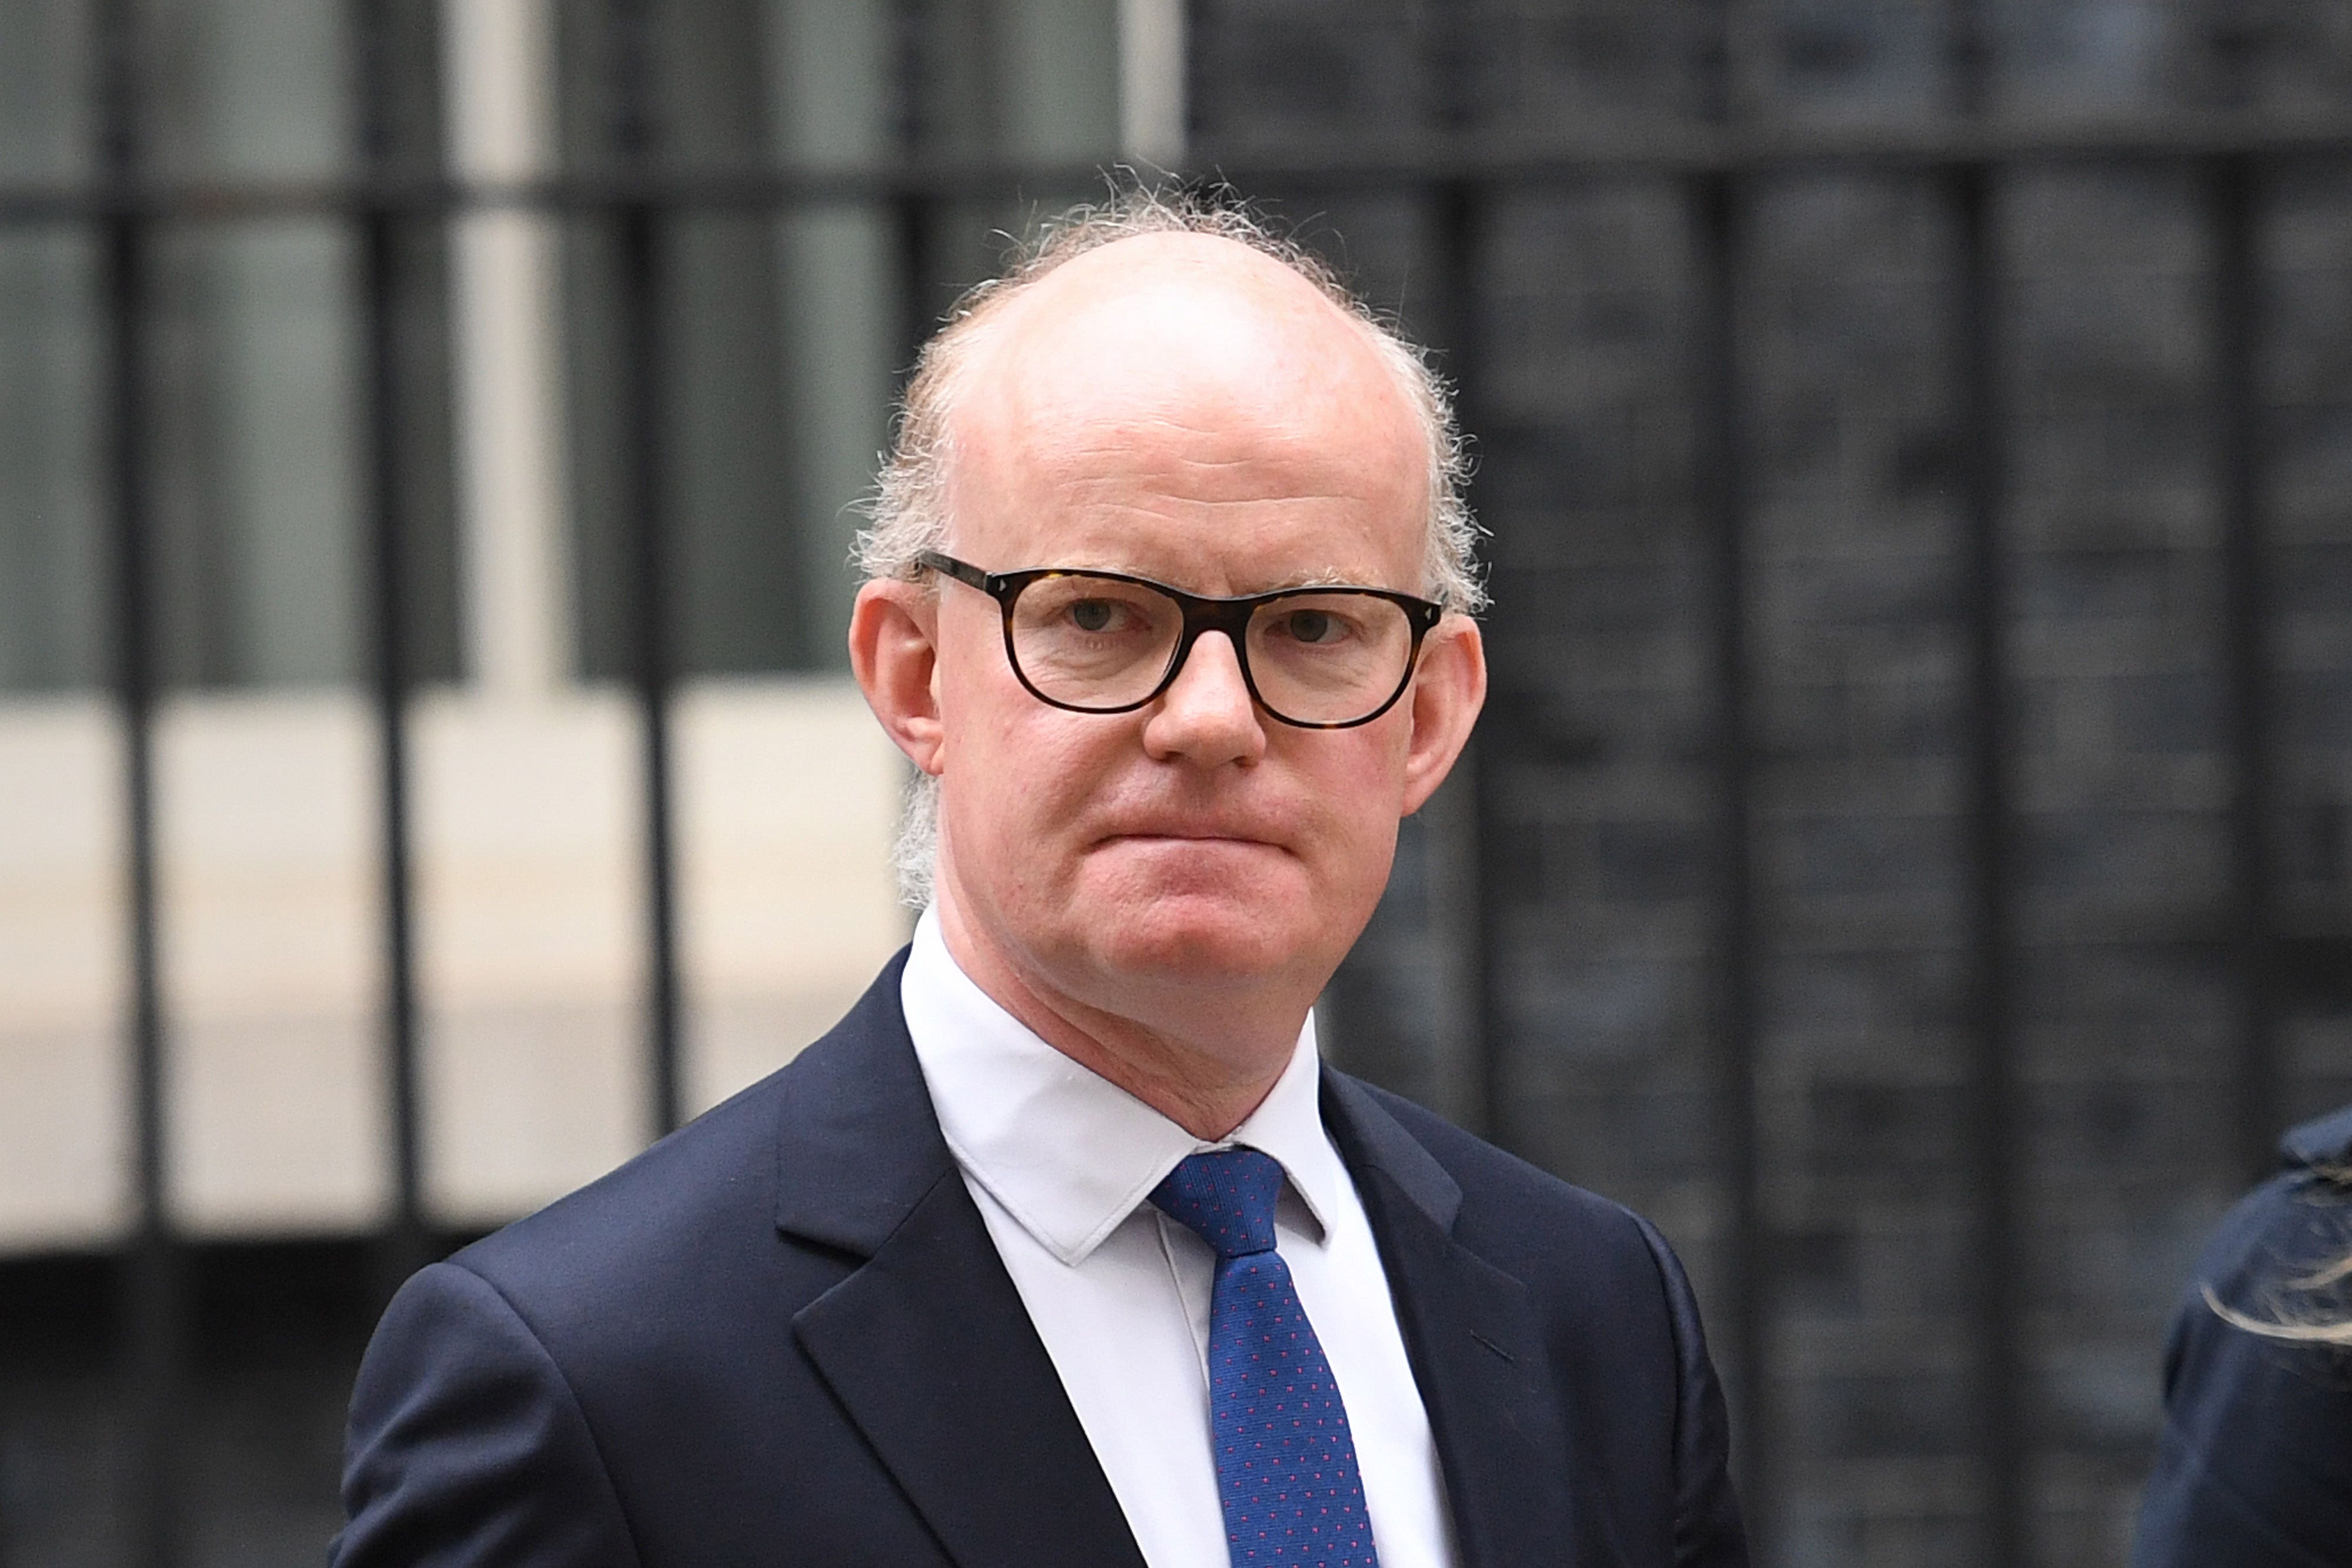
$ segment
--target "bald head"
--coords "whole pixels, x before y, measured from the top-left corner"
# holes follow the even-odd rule
[[[1171,416],[1183,410],[1244,413],[1300,432],[1358,424],[1386,441],[1428,481],[1426,451],[1414,413],[1370,327],[1342,309],[1296,271],[1261,252],[1223,237],[1187,234],[1136,235],[1089,252],[1043,277],[977,323],[957,379],[989,388],[986,397],[955,400],[958,432],[1076,418]]]
[[[1139,502],[1126,482],[1140,476],[1157,505],[1186,511],[1219,528],[1280,529],[1292,521],[1317,520],[1344,497],[1350,519],[1400,523],[1411,537],[1412,564],[1397,588],[1422,592],[1420,549],[1432,503],[1431,452],[1418,413],[1374,329],[1281,261],[1226,237],[1181,233],[1137,235],[1090,251],[1047,275],[975,322],[949,393],[944,461],[950,538],[956,547],[986,557],[982,536],[1049,510],[1084,510],[1099,502],[1115,514]]]

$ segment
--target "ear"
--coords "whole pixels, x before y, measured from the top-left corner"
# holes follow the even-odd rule
[[[1412,726],[1405,767],[1403,812],[1408,815],[1420,809],[1443,781],[1467,742],[1486,697],[1487,675],[1480,630],[1467,616],[1448,613],[1427,636],[1407,699]]]
[[[926,585],[900,580],[880,580],[865,583],[856,598],[848,639],[852,671],[872,711],[894,742],[917,768],[935,776],[940,772],[943,735],[937,692],[937,601]]]

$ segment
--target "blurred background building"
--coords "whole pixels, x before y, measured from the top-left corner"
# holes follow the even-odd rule
[[[1480,452],[1496,689],[1469,766],[1407,830],[1396,886],[1325,1005],[1335,1055],[1550,1168],[1653,1214],[1695,1266],[1730,1391],[1765,1564],[2119,1563],[2158,1417],[2159,1340],[2200,1236],[2292,1120],[2352,1098],[2352,10],[2333,0],[0,0],[0,1565],[315,1563],[331,1529],[342,1398],[375,1311],[406,1269],[583,1181],[793,1053],[904,938],[885,862],[902,770],[843,674],[850,535],[912,346],[1003,243],[1128,162],[1227,181],[1289,223],[1444,355]]]

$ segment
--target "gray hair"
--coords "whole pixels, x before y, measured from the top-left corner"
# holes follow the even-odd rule
[[[867,580],[920,579],[919,555],[944,545],[950,523],[946,497],[954,412],[964,391],[974,332],[1011,298],[1079,256],[1127,238],[1159,234],[1201,235],[1231,240],[1276,261],[1307,282],[1360,328],[1404,394],[1427,443],[1429,484],[1423,591],[1454,612],[1475,614],[1487,601],[1474,555],[1478,530],[1465,498],[1470,463],[1449,388],[1423,350],[1351,291],[1328,265],[1242,206],[1179,191],[1139,186],[1102,203],[1077,206],[1045,223],[1002,274],[968,290],[949,313],[945,325],[924,344],[903,397],[868,511],[872,524],[857,537],[857,561]],[[908,793],[894,859],[903,900],[917,908],[931,902],[939,824],[937,779],[919,772]]]

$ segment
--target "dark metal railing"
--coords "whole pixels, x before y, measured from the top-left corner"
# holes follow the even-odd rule
[[[128,976],[135,1232],[127,1250],[126,1359],[134,1394],[131,1411],[134,1540],[145,1563],[173,1563],[184,1490],[178,1461],[186,1383],[187,1304],[182,1269],[166,1207],[170,1150],[164,1108],[165,1042],[159,948],[152,715],[155,693],[153,515],[147,475],[149,339],[143,328],[151,286],[149,225],[135,214],[98,215],[105,267],[102,317],[107,467],[111,480],[110,543],[114,573],[113,682],[123,720]],[[128,0],[107,0],[100,7],[95,94],[99,109],[98,165],[117,186],[129,180],[139,161],[134,116],[138,88]]]
[[[1482,190],[1538,188],[1604,180],[1721,174],[1748,177],[1827,172],[1920,172],[1962,166],[2171,163],[2234,156],[2260,161],[2339,156],[2352,144],[2352,113],[2181,112],[2157,116],[2118,115],[1892,124],[1713,128],[1664,123],[1634,132],[1587,132],[1537,141],[1522,136],[1434,135],[1393,147],[1360,143],[1228,150],[1186,172],[1244,191],[1388,192],[1465,185]],[[880,167],[668,166],[656,163],[524,180],[464,180],[436,175],[374,173],[339,178],[155,178],[137,170],[112,171],[103,183],[20,182],[0,186],[0,225],[88,221],[110,216],[222,220],[384,211],[429,217],[496,207],[596,215],[637,201],[668,211],[869,206],[894,201],[1015,198],[1042,190],[1101,191],[1107,164],[919,154]]]
[[[2262,353],[2256,236],[2263,183],[2259,162],[2244,153],[2223,153],[2207,159],[2207,220],[2215,241],[2211,307],[2214,340],[2211,399],[2222,515],[2230,756],[2234,783],[2231,812],[2232,959],[2241,1013],[2233,1100],[2235,1153],[2242,1171],[2252,1180],[2272,1168],[2283,1105],[2277,1054],[2276,907],[2271,823],[2275,810],[2270,612],[2273,598],[2266,575],[2267,542],[2263,441],[2258,372]]]
[[[683,1109],[679,1047],[680,1009],[672,799],[670,699],[675,666],[669,600],[670,581],[667,356],[662,314],[666,273],[656,161],[661,152],[653,84],[652,8],[643,0],[614,0],[614,140],[622,170],[644,182],[644,188],[614,205],[619,237],[620,352],[617,373],[624,390],[623,427],[625,466],[622,487],[630,569],[631,671],[640,707],[646,820],[645,905],[647,981],[648,1124],[656,1136],[679,1125]]]
[[[383,1229],[381,1270],[387,1291],[428,1260],[430,1246],[423,1194],[419,1044],[406,697],[414,684],[408,637],[410,576],[402,524],[406,512],[404,413],[411,404],[401,383],[396,302],[402,292],[401,216],[377,209],[361,216],[360,294],[363,302],[362,405],[367,491],[362,512],[373,567],[369,629],[379,764],[384,1085],[391,1118],[392,1209]],[[362,156],[367,168],[383,169],[393,162],[390,15],[386,0],[362,0],[356,19]]]
[[[1725,1333],[1730,1365],[1744,1375],[1738,1405],[1739,1479],[1758,1538],[1767,1538],[1777,1521],[1771,1508],[1778,1494],[1762,1434],[1775,1430],[1777,1404],[1769,1379],[1747,1375],[1769,1364],[1765,1343],[1774,1275],[1761,1208],[1762,1154],[1756,1105],[1760,1003],[1752,866],[1753,704],[1744,518],[1746,494],[1738,346],[1741,195],[1729,175],[1708,173],[1693,177],[1700,267],[1693,379],[1696,500],[1711,559],[1710,611],[1714,641],[1717,867],[1716,1045],[1713,1076],[1733,1237],[1724,1269],[1723,1296],[1737,1306]]]
[[[1965,1115],[1974,1209],[1971,1243],[1978,1260],[1972,1312],[1976,1354],[1976,1446],[1986,1480],[1986,1561],[2004,1564],[2026,1562],[2026,1503],[2021,1297],[2023,1276],[2017,1188],[2016,877],[2007,564],[2001,532],[2005,467],[2000,438],[2000,299],[1988,170],[1969,164],[1946,177],[1962,253],[1958,300],[1959,486],[1965,535],[1969,727],[1967,734],[1969,1019],[1972,1045],[1967,1070]]]
[[[2005,1568],[2025,1561],[2030,1398],[2023,1374],[2016,998],[2018,873],[2008,605],[1997,196],[2006,170],[2053,162],[2168,162],[2205,168],[2213,263],[2211,395],[2224,517],[2234,957],[2240,1009],[2235,1080],[2239,1158],[2250,1174],[2265,1165],[2281,1103],[2273,989],[2281,949],[2270,855],[2274,740],[2257,275],[2266,172],[2283,159],[2352,156],[2352,117],[2212,113],[2060,122],[1955,120],[1867,128],[1693,124],[1529,143],[1451,133],[1404,148],[1238,151],[1207,170],[1244,192],[1417,192],[1428,198],[1441,259],[1434,319],[1474,431],[1482,391],[1475,309],[1484,220],[1497,195],[1631,177],[1680,182],[1692,212],[1698,279],[1691,385],[1697,502],[1709,553],[1717,804],[1716,1040],[1710,1071],[1731,1228],[1718,1331],[1736,1385],[1745,1483],[1761,1538],[1775,1539],[1783,1488],[1773,1460],[1780,1422],[1770,1337],[1782,1278],[1764,1204],[1758,1099],[1759,949],[1751,826],[1757,794],[1746,427],[1739,350],[1748,204],[1758,181],[1819,169],[1896,171],[1937,183],[1954,224],[1957,475],[1966,551],[1969,1055],[1966,1122],[1979,1291],[1970,1309],[1977,1367],[1972,1448],[1987,1483],[1981,1561]],[[380,744],[383,1053],[394,1208],[383,1238],[384,1279],[396,1280],[430,1254],[433,1236],[422,1193],[406,699],[413,685],[397,311],[406,227],[500,206],[609,218],[617,235],[633,681],[643,721],[647,1128],[667,1131],[682,1116],[669,700],[674,676],[663,317],[666,226],[679,212],[865,205],[898,214],[909,345],[934,317],[929,255],[935,206],[948,199],[1100,186],[1095,167],[923,158],[859,170],[683,169],[662,164],[646,5],[616,0],[614,170],[504,184],[402,174],[390,153],[389,0],[354,0],[361,158],[349,179],[166,182],[146,175],[137,133],[133,5],[98,5],[99,177],[89,183],[0,188],[0,226],[80,225],[100,235],[115,695],[124,721],[130,1024],[137,1224],[124,1270],[129,1378],[137,1391],[133,1507],[141,1561],[161,1566],[182,1558],[190,1503],[184,1465],[189,1308],[165,1197],[173,1153],[164,1097],[168,1035],[158,977],[152,722],[157,685],[155,530],[150,484],[152,247],[159,225],[302,214],[347,220],[360,236],[373,688]],[[1502,737],[1489,730],[1469,774],[1482,852],[1447,873],[1469,891],[1479,1058],[1461,1091],[1464,1117],[1507,1145],[1526,1138],[1514,1118],[1495,901],[1475,894],[1502,885]]]

